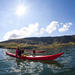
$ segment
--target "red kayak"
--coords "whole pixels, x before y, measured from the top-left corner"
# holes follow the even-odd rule
[[[30,56],[26,55],[22,55],[21,57],[17,56],[15,56],[17,55],[12,53],[6,52],[7,55],[17,58],[25,60],[27,59],[28,60],[54,60],[63,54],[64,54],[64,52],[53,55],[49,55],[41,56],[36,56],[28,55]]]
[[[41,50],[42,51],[37,50],[35,50],[35,53],[45,53],[47,51]],[[26,50],[24,51],[33,53],[34,50]]]

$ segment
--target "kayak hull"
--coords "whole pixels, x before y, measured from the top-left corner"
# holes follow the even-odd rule
[[[16,56],[17,55],[12,53],[6,52],[7,55],[17,58],[25,60],[27,59],[28,60],[54,60],[59,57],[63,54],[64,54],[64,52],[53,55],[49,55],[41,56],[31,56],[33,55],[27,56],[20,56],[22,57]]]

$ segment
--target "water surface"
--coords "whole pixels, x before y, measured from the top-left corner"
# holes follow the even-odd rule
[[[62,48],[60,52],[58,49],[57,53],[62,52],[64,52],[64,54],[60,57],[53,61],[36,61],[24,60],[20,60],[6,55],[5,52],[7,51],[14,52],[14,49],[13,51],[5,49],[2,49],[1,47],[0,52],[0,75],[75,75],[75,47],[73,46],[71,47],[64,47],[63,50]],[[51,53],[48,49],[47,51],[48,52],[43,55],[51,54]],[[52,55],[53,53],[54,55],[56,51],[52,51]]]

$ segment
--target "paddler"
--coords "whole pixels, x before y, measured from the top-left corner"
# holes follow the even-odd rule
[[[34,57],[36,52],[34,49],[33,51]]]
[[[20,56],[21,57],[22,52],[19,46],[18,46],[16,50],[16,56]]]

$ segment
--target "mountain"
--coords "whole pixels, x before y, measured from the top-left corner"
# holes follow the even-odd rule
[[[73,44],[74,46],[75,42],[75,35],[67,35],[69,36],[64,36],[50,37],[33,37],[20,39],[15,39],[6,41],[0,42],[0,47],[3,47],[8,46],[8,48],[11,44],[11,46],[15,45],[13,46],[22,45],[24,47],[25,46],[32,45],[30,46],[39,45],[51,45],[55,43],[58,44],[70,44],[68,45]]]
[[[37,44],[42,43],[51,44],[55,42],[55,41],[59,43],[64,43],[75,42],[75,35],[71,35],[73,36],[65,36],[53,37],[33,37],[29,38],[17,39],[10,40],[1,42],[0,43],[9,43],[13,42],[18,43],[22,43],[33,44]]]

